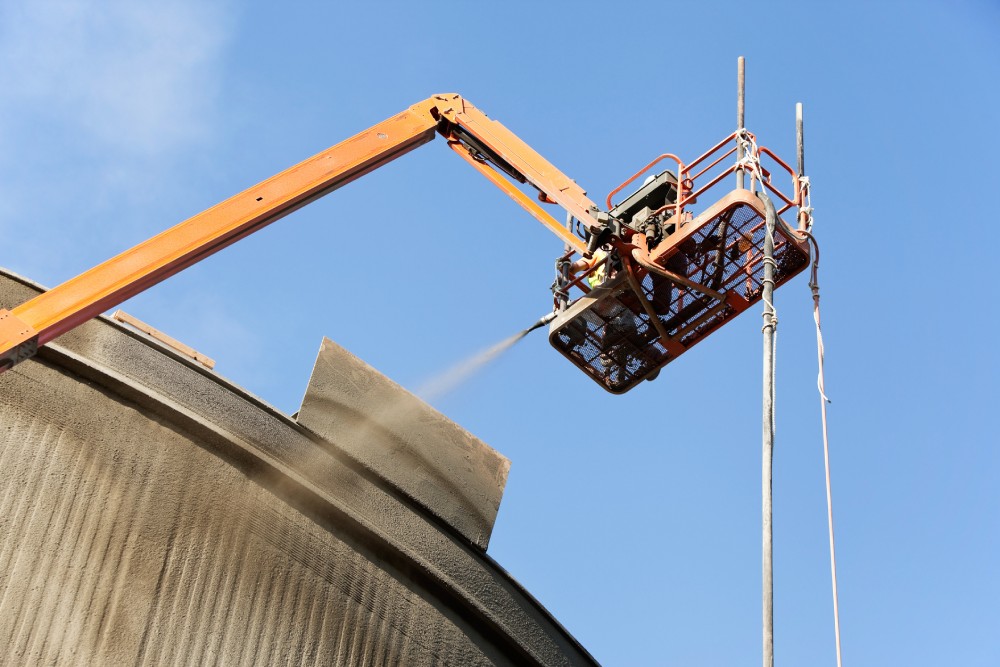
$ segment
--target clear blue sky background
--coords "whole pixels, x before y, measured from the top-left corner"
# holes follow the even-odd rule
[[[734,129],[736,57],[748,57],[748,126],[768,145],[793,158],[795,101],[806,104],[807,155],[820,238],[845,665],[1000,665],[1000,457],[996,427],[997,326],[995,212],[1000,94],[1000,6],[993,0],[942,2],[284,3],[189,0],[134,1],[0,2],[0,263],[50,286],[435,92],[458,91],[511,128],[598,198],[663,150],[691,158]],[[513,460],[513,466],[489,552],[607,665],[752,665],[760,654],[760,318],[756,311],[741,317],[637,390],[621,398],[605,394],[536,335],[435,406]],[[217,359],[219,372],[288,412],[296,411],[322,336],[329,336],[409,389],[531,322],[546,310],[557,239],[436,142],[292,216],[124,305],[132,313]],[[775,622],[777,663],[783,665],[833,665],[832,621],[813,329],[805,275],[779,290],[778,437],[775,458]]]

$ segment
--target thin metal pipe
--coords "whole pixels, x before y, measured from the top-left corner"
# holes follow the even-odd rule
[[[799,178],[805,174],[804,165],[804,135],[803,112],[803,107],[802,103],[796,103],[796,133],[797,155],[797,171]]]
[[[797,156],[797,174],[800,179],[804,176],[804,134],[803,107],[802,103],[796,103],[796,134]],[[807,225],[806,214],[803,213],[802,208],[806,203],[801,184],[796,182],[796,200],[799,206],[799,211],[797,223],[799,229],[804,229]]]
[[[774,205],[762,190],[761,195],[766,207],[766,228],[763,251],[764,273],[762,284],[762,299],[764,303],[763,322],[763,402],[762,483],[762,573],[763,667],[773,667],[774,662],[773,647],[773,551],[772,500],[772,472],[774,441],[774,402],[775,394],[774,365],[776,322],[773,300],[775,263],[773,258],[774,250],[773,234],[777,216]]]
[[[744,129],[745,121],[745,58],[741,55],[738,59],[737,114],[737,131]],[[737,189],[745,189],[745,177],[743,169],[737,169]],[[742,161],[744,155],[744,151],[739,136],[737,136],[737,155],[738,161]]]

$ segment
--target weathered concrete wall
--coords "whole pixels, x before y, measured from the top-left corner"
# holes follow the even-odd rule
[[[510,464],[508,460],[437,411],[330,340],[324,339],[297,418],[298,422],[326,440],[333,442],[405,492],[476,545],[485,549],[498,511]]]
[[[524,590],[442,515],[340,447],[216,376],[107,321],[94,321],[66,335],[39,355],[0,377],[0,664],[229,664],[450,665],[515,664],[590,665],[594,661]],[[35,290],[27,283],[0,277],[0,305],[9,307],[26,299]]]
[[[360,549],[351,536],[308,515],[203,448],[194,439],[124,403],[41,364],[29,364],[3,386],[25,390],[4,392],[0,513],[4,542],[0,560],[0,646],[7,650],[3,664],[39,663],[132,664],[280,663],[353,664],[484,664],[491,652],[467,621],[438,606],[432,596]]]

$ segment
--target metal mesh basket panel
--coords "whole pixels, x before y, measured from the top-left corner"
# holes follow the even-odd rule
[[[760,299],[764,272],[763,249],[766,227],[763,217],[754,207],[744,204],[735,204],[702,225],[671,254],[660,260],[661,266],[724,295],[734,294],[751,305]],[[671,307],[660,316],[669,334],[678,339],[686,347],[690,347],[739,311],[730,306],[681,285],[672,284]],[[789,240],[779,225],[775,232],[775,285],[780,285],[803,269],[808,262],[808,256]],[[665,280],[657,275],[653,280]]]
[[[554,322],[550,330],[550,342],[574,363],[612,393],[623,393],[761,298],[763,274],[763,245],[766,229],[762,214],[754,207],[741,202],[734,204],[703,224],[656,262],[664,268],[722,295],[721,301],[658,274],[642,272],[640,280],[642,295],[652,307],[669,338],[664,342],[628,282],[621,274],[575,304]],[[775,233],[775,285],[781,285],[807,266],[809,258],[785,233],[780,223]]]
[[[657,331],[626,281],[618,280],[612,285],[599,290],[601,298],[586,308],[571,309],[567,316],[556,321],[550,334],[550,341],[577,365],[608,390],[617,393],[625,392],[650,373],[664,364],[668,356],[667,350],[659,343]]]

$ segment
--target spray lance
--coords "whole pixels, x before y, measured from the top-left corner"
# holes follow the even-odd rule
[[[550,312],[540,318],[528,328],[524,330],[522,335],[525,335],[552,322],[555,318],[557,314],[556,312]]]
[[[556,312],[551,312],[541,318],[530,327],[480,352],[450,368],[441,374],[425,383],[415,392],[427,401],[448,393],[463,383],[473,375],[504,353],[525,337],[529,332],[542,327],[554,320],[556,316]]]

